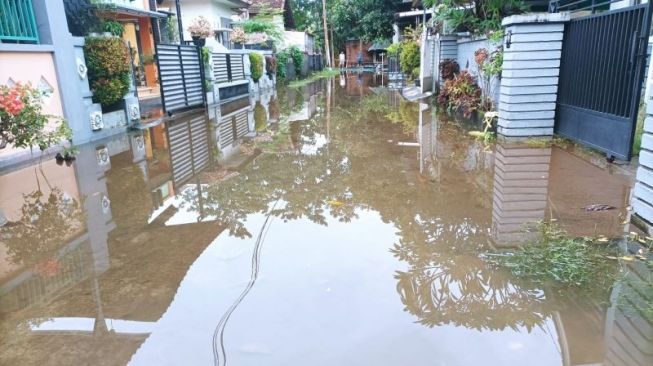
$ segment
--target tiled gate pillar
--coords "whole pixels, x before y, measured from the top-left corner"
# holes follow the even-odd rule
[[[551,136],[553,132],[564,25],[570,18],[568,13],[532,13],[506,17],[501,24],[505,27],[503,72],[501,79],[498,130],[498,135],[509,137]]]
[[[653,100],[646,100],[646,111],[647,115],[644,124],[644,131],[641,142],[641,149],[639,157],[639,165],[637,170],[635,186],[632,199],[632,206],[634,210],[633,221],[650,234],[653,234],[653,136]]]

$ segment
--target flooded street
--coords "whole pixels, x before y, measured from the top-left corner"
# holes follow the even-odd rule
[[[628,209],[634,175],[631,168],[607,164],[602,157],[577,149],[504,143],[488,144],[467,135],[466,126],[426,103],[409,103],[388,87],[381,75],[351,73],[296,89],[286,88],[209,109],[208,113],[181,113],[171,121],[81,147],[76,161],[68,166],[50,159],[0,170],[0,240],[0,365],[601,365],[646,365],[650,356],[653,324],[625,306],[633,290],[621,285],[564,292],[520,279],[484,260],[484,253],[528,241],[538,235],[534,222],[552,218],[573,236],[604,236],[617,239],[630,232]],[[611,205],[611,211],[588,211],[582,208],[594,204]],[[645,278],[648,268],[634,264],[628,271]]]

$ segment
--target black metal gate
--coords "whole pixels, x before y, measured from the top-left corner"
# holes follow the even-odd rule
[[[171,114],[176,111],[204,105],[205,101],[204,82],[204,72],[198,47],[191,45],[156,44],[156,49],[159,77],[159,81],[161,88],[161,96],[165,113]]]
[[[606,11],[575,18],[566,24],[563,43],[560,70],[555,130],[558,134],[605,152],[610,156],[626,160],[630,159],[647,56],[647,47],[651,18],[650,4],[640,4],[626,8]],[[567,2],[559,1],[551,3],[557,5],[553,10],[560,11],[569,10],[594,12],[600,10],[591,6],[576,9],[566,8],[573,5],[578,6],[580,1]]]

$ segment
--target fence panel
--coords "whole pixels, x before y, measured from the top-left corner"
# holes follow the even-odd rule
[[[217,84],[232,82],[236,81],[245,80],[244,59],[245,55],[240,54],[213,53],[214,79]]]
[[[179,45],[157,44],[156,47],[159,76],[164,110],[169,113],[186,108],[200,106],[204,104],[204,97],[203,74],[202,65],[197,47],[189,45]]]

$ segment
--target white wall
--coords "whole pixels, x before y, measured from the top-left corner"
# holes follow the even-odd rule
[[[283,48],[293,46],[297,46],[301,50],[310,54],[315,54],[313,37],[309,35],[305,32],[293,31],[284,31],[284,43]]]
[[[500,43],[494,43],[484,38],[475,40],[467,39],[458,40],[458,51],[457,62],[459,63],[461,70],[467,69],[471,74],[478,77],[479,72],[475,60],[474,54],[478,49],[483,48],[487,49],[491,53],[497,49],[500,45]],[[496,77],[492,83],[493,94],[492,98],[496,106],[498,106],[500,91],[500,80]]]
[[[184,40],[190,40],[191,36],[187,29],[194,19],[200,16],[206,17],[215,29],[225,27],[221,22],[220,18],[231,18],[238,14],[231,9],[232,6],[224,3],[218,0],[184,0],[180,2],[181,6],[182,20],[184,36]],[[214,39],[207,39],[207,46],[212,47],[215,52],[229,52],[225,47]],[[167,0],[160,7],[168,7],[171,11],[175,12],[175,6],[174,1]]]

